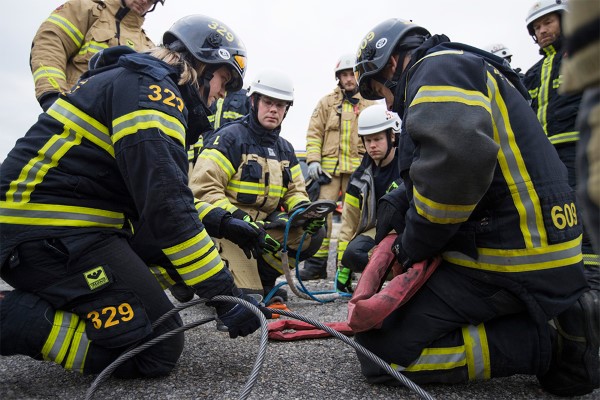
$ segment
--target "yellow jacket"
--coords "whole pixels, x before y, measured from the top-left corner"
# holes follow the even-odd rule
[[[311,117],[307,133],[307,143],[306,147],[307,163],[317,161],[321,163],[323,170],[333,175],[338,175],[342,173],[352,173],[358,166],[365,151],[363,144],[358,136],[357,121],[359,113],[365,108],[375,103],[374,101],[364,100],[358,92],[353,97],[358,104],[354,105],[343,96],[343,90],[338,86],[329,94],[320,99]]]
[[[39,101],[43,94],[54,92],[64,92],[70,89],[77,81],[81,74],[88,70],[88,62],[92,56],[103,49],[119,45],[126,45],[137,51],[143,51],[155,46],[142,28],[144,18],[131,11],[120,17],[125,11],[120,0],[70,0],[54,10],[48,18],[40,26],[33,40],[30,61],[30,65],[34,80],[36,97]],[[119,14],[120,20],[116,20]]]

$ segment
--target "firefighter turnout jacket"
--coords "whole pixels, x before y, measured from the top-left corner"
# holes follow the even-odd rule
[[[323,170],[332,175],[351,174],[359,165],[365,149],[358,135],[357,121],[359,113],[365,108],[376,103],[365,99],[358,93],[349,98],[344,95],[344,90],[338,86],[329,94],[320,99],[311,117],[307,133],[306,156],[307,165],[314,161],[320,162]]]
[[[104,49],[119,45],[125,45],[139,52],[155,46],[142,28],[144,18],[122,6],[122,0],[69,0],[54,10],[47,20],[42,23],[34,37],[31,50],[30,65],[34,80],[36,97],[39,102],[44,94],[64,92],[71,88],[88,68],[88,63],[93,55]]]
[[[342,213],[340,232],[338,238],[337,253],[338,261],[342,260],[343,254],[347,247],[349,242],[359,235],[375,227],[377,214],[377,204],[379,199],[384,192],[378,193],[376,187],[388,188],[395,183],[399,177],[397,157],[397,150],[393,149],[396,153],[394,159],[387,165],[383,168],[390,170],[380,174],[376,172],[381,172],[380,168],[375,166],[373,160],[370,156],[366,155],[358,168],[351,176],[344,198],[344,205]]]
[[[532,98],[532,106],[550,141],[553,145],[575,142],[579,139],[579,134],[575,127],[575,125],[581,99],[581,94],[559,94],[559,89],[563,82],[560,67],[565,55],[563,44],[563,39],[559,38],[553,44],[541,49],[542,58],[528,70],[523,81]]]
[[[190,110],[185,86],[178,86],[179,70],[147,54],[131,53],[115,58],[116,64],[87,72],[75,87],[63,94],[17,143],[1,167],[0,206],[0,224],[1,238],[0,265],[4,264],[12,249],[22,242],[50,237],[60,237],[92,232],[103,232],[130,235],[129,223],[148,233],[145,237],[148,246],[159,250],[167,267],[178,273],[177,279],[213,295],[225,293],[233,286],[233,282],[199,216],[207,213],[210,206],[195,200],[188,186],[188,167],[186,149],[186,129],[192,123]],[[140,258],[153,263],[157,257],[139,252]],[[107,51],[117,51],[126,47],[114,47]]]
[[[262,220],[282,206],[287,212],[300,203],[309,201],[300,167],[291,143],[279,136],[281,127],[269,131],[261,126],[251,112],[243,118],[226,125],[212,135],[210,141],[205,143],[194,170],[190,185],[196,196],[206,202],[231,212],[234,216],[248,214],[254,220]]]
[[[503,286],[523,299],[534,315],[542,315],[541,320],[546,321],[569,306],[574,294],[583,290],[587,285],[582,275],[581,220],[574,193],[568,183],[566,169],[528,106],[527,93],[516,74],[499,59],[470,46],[450,42],[444,35],[435,35],[417,49],[401,77],[396,92],[394,108],[402,117],[403,124],[399,146],[399,165],[410,202],[401,244],[408,257],[415,262],[441,255],[449,267],[458,268],[462,273],[491,274],[495,284]]]

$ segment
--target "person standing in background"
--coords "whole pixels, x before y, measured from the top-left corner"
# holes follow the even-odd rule
[[[318,182],[321,173],[328,173],[331,177],[331,182],[321,185],[318,200],[324,199],[336,201],[345,191],[351,175],[360,164],[362,156],[365,152],[364,146],[358,136],[357,122],[359,113],[374,102],[363,99],[358,91],[356,79],[353,70],[355,63],[355,54],[345,54],[340,57],[334,69],[337,86],[332,92],[320,99],[311,117],[307,133],[306,153],[309,177]],[[300,279],[307,280],[326,278],[327,274],[326,268],[332,231],[332,215],[327,218],[327,233],[320,248],[315,255],[304,262],[304,267],[299,271]]]
[[[36,98],[45,112],[60,94],[67,91],[75,84],[81,75],[89,69],[88,63],[93,56],[104,49],[119,45],[125,45],[139,52],[153,48],[154,44],[142,28],[146,14],[153,11],[158,3],[164,4],[165,0],[69,0],[54,10],[49,17],[40,26],[33,40],[30,57],[30,66],[34,81]]]
[[[582,97],[581,93],[575,93],[567,94],[562,91],[563,80],[560,72],[563,61],[567,59],[565,42],[562,28],[563,20],[568,11],[567,0],[539,0],[528,11],[526,22],[528,31],[540,48],[540,54],[544,57],[528,70],[523,81],[532,98],[531,105],[552,144],[553,144],[568,172],[569,183],[572,188],[577,189],[576,156],[578,142],[580,138],[576,123]],[[589,281],[600,285],[600,257],[593,251],[587,232],[587,224],[585,224],[582,245],[585,269]]]

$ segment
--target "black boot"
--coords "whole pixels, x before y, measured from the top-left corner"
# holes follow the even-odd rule
[[[26,355],[36,359],[41,359],[42,348],[51,331],[54,318],[54,311],[49,303],[38,296],[34,294],[18,290],[0,292],[0,355],[8,356],[17,354]]]
[[[303,281],[315,280],[318,279],[327,279],[327,258],[321,258],[311,257],[304,261],[304,266],[299,272],[300,279]]]
[[[567,397],[584,395],[591,392],[600,386],[599,336],[600,332],[600,305],[599,292],[595,290],[588,290],[571,307],[554,319],[557,331],[555,340],[551,365],[547,373],[538,377],[543,389],[555,395]]]

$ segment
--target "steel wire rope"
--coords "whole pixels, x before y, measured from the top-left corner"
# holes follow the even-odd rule
[[[85,400],[91,400],[99,385],[108,378],[117,367],[129,359],[157,343],[169,338],[179,333],[209,322],[215,320],[215,317],[209,317],[174,329],[150,340],[127,350],[104,369],[96,378],[87,390]],[[256,359],[250,374],[238,399],[243,400],[247,399],[251,392],[255,384],[261,369],[264,362],[268,340],[268,323],[262,311],[250,302],[240,298],[229,296],[215,296],[209,301],[224,301],[236,303],[248,308],[259,317],[261,328],[260,344]],[[183,309],[208,301],[207,299],[197,299],[182,304],[173,308],[163,315],[152,324],[153,329],[157,327],[169,317]]]
[[[315,320],[305,317],[300,314],[285,310],[275,310],[279,314],[302,321],[314,326],[325,331],[340,340],[349,345],[366,356],[408,388],[418,394],[422,399],[433,400],[432,396],[419,386],[383,360],[366,348],[343,334],[328,326]]]
[[[324,324],[290,311],[275,309],[268,309],[272,312],[302,321],[321,329],[360,352],[374,362],[406,387],[419,395],[422,399],[433,400],[432,396],[419,386],[362,345]],[[259,317],[261,325],[261,333],[259,350],[250,375],[238,399],[247,399],[256,382],[264,361],[268,340],[268,322],[260,309],[245,300],[229,296],[217,296],[210,300],[217,301],[229,301],[247,307]],[[123,362],[155,344],[176,334],[214,320],[214,316],[177,328],[127,351],[120,356],[100,373],[87,391],[85,399],[90,400],[100,384]],[[176,307],[163,315],[152,326],[157,326],[174,313],[197,304],[206,302],[206,299],[196,299]]]

